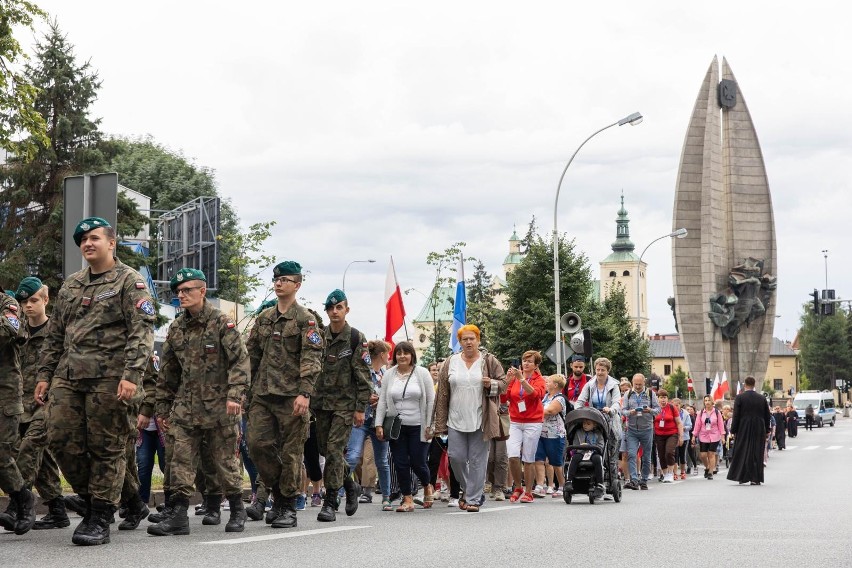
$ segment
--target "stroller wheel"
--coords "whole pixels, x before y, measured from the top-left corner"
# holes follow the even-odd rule
[[[595,497],[594,494],[590,493],[588,496],[590,505],[594,505],[595,501]]]
[[[620,480],[614,484],[612,493],[614,501],[618,504],[621,500],[622,494],[622,484]]]
[[[566,504],[570,504],[572,501],[572,493],[564,490],[563,494],[563,498]]]

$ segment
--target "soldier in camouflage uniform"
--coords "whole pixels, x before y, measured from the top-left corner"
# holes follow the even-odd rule
[[[19,435],[19,420],[24,411],[22,401],[22,380],[20,371],[18,345],[18,333],[20,328],[19,307],[15,299],[7,294],[0,293],[0,488],[9,495],[10,503],[15,507],[3,524],[4,528],[11,530],[20,535],[29,531],[35,522],[34,496],[27,486],[17,465],[15,448]]]
[[[72,542],[79,545],[96,545],[109,543],[109,523],[120,495],[126,467],[125,446],[131,426],[128,416],[128,408],[141,382],[153,349],[153,328],[155,309],[142,275],[115,259],[116,233],[105,219],[94,217],[83,220],[76,226],[73,237],[89,266],[69,277],[60,289],[48,327],[38,371],[35,399],[40,405],[50,384],[50,391],[47,409],[48,438],[51,450],[70,485],[87,501],[88,511],[73,533]]]
[[[273,528],[288,528],[297,526],[295,499],[300,492],[304,444],[309,432],[309,406],[315,383],[320,374],[323,343],[316,319],[309,311],[295,301],[302,282],[301,265],[292,261],[285,261],[274,267],[273,274],[274,289],[279,302],[263,311],[256,320],[246,344],[251,362],[252,383],[250,393],[248,432],[248,446],[250,455],[258,470],[263,485],[271,487],[275,504],[267,517]],[[261,495],[258,500],[262,508],[265,498]]]
[[[206,277],[201,271],[183,267],[172,279],[170,285],[180,300],[183,311],[171,324],[164,344],[156,395],[156,414],[163,430],[170,430],[173,440],[170,468],[170,480],[173,509],[172,516],[148,528],[148,533],[157,536],[190,534],[187,512],[203,441],[207,443],[217,468],[218,477],[230,504],[230,518],[225,528],[226,532],[243,532],[246,518],[242,497],[242,476],[236,454],[241,401],[249,381],[250,365],[242,338],[233,321],[206,300]],[[221,503],[221,494],[216,497]]]
[[[326,488],[325,500],[317,519],[322,522],[335,521],[338,505],[338,492],[342,485],[346,492],[345,513],[350,516],[357,512],[360,487],[355,481],[345,461],[345,451],[353,424],[360,427],[365,419],[365,409],[372,391],[370,372],[371,360],[364,335],[346,322],[346,315],[349,311],[348,303],[344,292],[338,289],[329,294],[325,303],[325,309],[330,321],[323,333],[324,350],[322,374],[311,399],[311,411],[316,415],[316,429],[319,451],[326,459],[323,477]]]
[[[34,523],[34,530],[68,527],[70,523],[62,496],[59,468],[52,454],[47,448],[47,433],[43,406],[35,404],[34,397],[38,361],[46,333],[47,316],[46,309],[49,299],[48,288],[37,277],[25,277],[19,285],[15,296],[20,305],[24,322],[19,331],[19,338],[24,412],[20,416],[20,437],[17,452],[17,464],[27,488],[35,486],[42,499],[48,506],[48,514]],[[8,525],[15,522],[3,514],[0,523],[8,530],[12,530]],[[14,512],[7,510],[7,514],[13,519]]]

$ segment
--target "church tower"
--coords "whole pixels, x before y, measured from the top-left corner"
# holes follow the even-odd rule
[[[630,319],[636,323],[643,337],[647,337],[648,319],[647,315],[646,262],[640,263],[639,258],[634,252],[635,247],[630,239],[628,214],[624,206],[624,197],[622,192],[621,205],[616,222],[616,239],[612,244],[612,253],[600,263],[600,298],[602,302],[615,287],[619,286],[624,290],[627,309]]]

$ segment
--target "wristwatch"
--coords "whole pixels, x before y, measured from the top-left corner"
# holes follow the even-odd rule
[[[311,394],[306,392],[298,392],[299,396],[302,396],[309,399],[311,398]]]

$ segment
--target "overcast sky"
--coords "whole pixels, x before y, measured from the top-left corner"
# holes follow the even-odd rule
[[[646,117],[641,126],[612,128],[584,146],[567,173],[559,203],[559,225],[591,260],[595,277],[613,239],[620,192],[624,192],[637,254],[655,238],[672,230],[672,209],[681,147],[696,95],[713,56],[727,57],[752,114],[765,158],[775,213],[779,267],[777,338],[793,340],[801,309],[811,289],[825,287],[824,249],[828,249],[828,285],[847,298],[850,199],[852,49],[847,20],[833,3],[811,2],[700,4],[678,1],[600,3],[554,2],[219,2],[42,0],[37,3],[57,18],[82,60],[90,58],[104,83],[94,110],[107,134],[146,135],[216,170],[222,196],[231,197],[244,224],[273,219],[278,221],[268,247],[278,259],[297,259],[310,273],[301,292],[316,308],[340,281],[349,261],[373,258],[376,264],[354,264],[346,276],[352,323],[371,338],[384,335],[384,281],[389,257],[393,255],[401,287],[429,291],[435,278],[425,256],[460,240],[468,243],[464,254],[482,258],[491,273],[503,276],[501,266],[514,225],[522,235],[534,214],[544,235],[553,230],[553,197],[562,168],[579,144],[592,132],[637,110]],[[651,333],[675,331],[666,298],[672,294],[670,242],[662,239],[646,252]],[[425,300],[415,293],[406,299],[407,314],[417,314]]]

